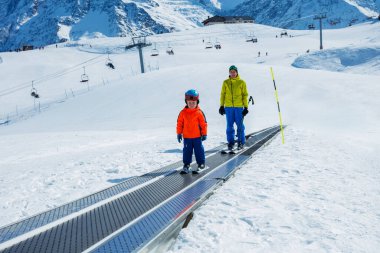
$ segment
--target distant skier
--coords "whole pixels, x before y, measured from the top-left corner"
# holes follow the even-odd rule
[[[203,112],[198,105],[199,103],[199,94],[196,90],[192,89],[185,92],[185,101],[186,105],[184,109],[180,111],[177,121],[177,139],[180,144],[183,138],[184,142],[183,155],[183,169],[180,174],[186,174],[191,172],[190,165],[192,161],[193,149],[195,154],[195,155],[198,166],[198,168],[192,171],[194,173],[199,173],[199,170],[205,168],[205,155],[204,148],[202,142],[207,139],[207,123],[206,118]]]
[[[242,149],[245,143],[245,128],[243,122],[244,116],[248,114],[248,93],[245,81],[241,79],[238,74],[238,70],[236,66],[232,65],[229,69],[229,78],[224,81],[222,86],[220,98],[220,104],[219,113],[222,115],[226,114],[227,123],[226,136],[227,134],[228,149],[232,150],[235,144],[235,135],[234,122],[237,126],[238,149]]]

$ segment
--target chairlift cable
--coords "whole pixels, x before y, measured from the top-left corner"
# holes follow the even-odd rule
[[[42,82],[57,78],[78,70],[85,64],[95,60],[96,59],[105,56],[102,54],[95,57],[68,68],[35,79],[35,83],[42,83]],[[26,88],[30,86],[30,81],[27,81],[6,89],[0,91],[0,97],[14,93],[18,91]],[[217,34],[221,36],[224,35],[230,35],[230,36],[238,34],[242,34],[242,32],[207,32],[203,33],[197,33],[197,35],[210,35]],[[169,42],[193,41],[199,39],[198,37],[196,38],[192,37],[193,38],[188,38],[176,40],[170,40]],[[191,37],[190,34],[177,34],[175,35],[171,35],[171,37]],[[97,63],[101,61],[97,61],[85,66],[89,66]],[[157,42],[160,43],[167,43],[168,41]],[[114,47],[121,49],[125,47]]]
[[[278,24],[279,26],[283,24],[298,20],[306,19],[311,17],[315,17],[315,14],[311,14],[313,15],[310,15],[294,19],[290,20],[286,20]]]
[[[98,56],[90,59],[78,64],[60,71],[54,72],[56,73],[49,74],[40,78],[38,78],[34,80],[34,84],[39,83],[60,77],[75,71],[79,70],[83,65],[84,64],[91,62],[91,63],[84,66],[90,66],[99,62],[103,61],[103,59],[95,62],[92,62],[93,61],[97,59],[97,58],[104,57],[102,54]],[[26,88],[30,87],[30,81],[28,81],[20,84],[0,91],[0,97],[11,94]]]

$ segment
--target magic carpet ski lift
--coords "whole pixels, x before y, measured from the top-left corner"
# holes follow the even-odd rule
[[[34,86],[34,81],[32,81],[32,87],[30,95],[35,98],[39,98],[39,93],[38,95],[37,90]]]
[[[81,76],[81,78],[80,82],[84,83],[89,81],[89,78],[85,71],[85,67],[83,67],[84,72]]]

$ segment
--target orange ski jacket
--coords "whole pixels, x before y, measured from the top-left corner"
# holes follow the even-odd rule
[[[203,112],[198,105],[195,109],[191,109],[186,106],[179,114],[177,121],[177,134],[183,134],[183,138],[199,138],[199,137],[207,135],[207,121],[205,116]]]

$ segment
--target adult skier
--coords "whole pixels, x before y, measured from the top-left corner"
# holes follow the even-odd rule
[[[237,127],[237,135],[238,149],[242,149],[245,143],[245,128],[243,122],[244,116],[248,115],[248,93],[245,81],[240,78],[237,67],[233,65],[229,67],[229,79],[224,80],[221,91],[220,98],[220,104],[219,113],[222,115],[226,114],[227,125],[226,132],[228,145],[228,149],[231,150],[234,148],[235,142],[235,135],[234,122]]]

